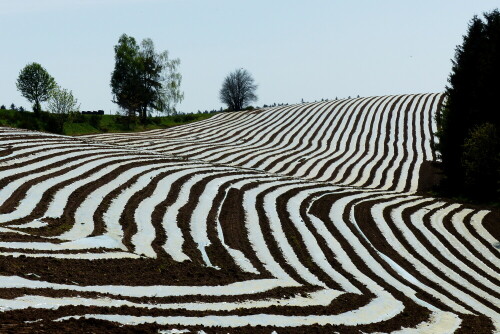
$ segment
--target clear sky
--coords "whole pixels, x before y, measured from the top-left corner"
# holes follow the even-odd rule
[[[108,113],[119,109],[111,101],[110,76],[114,66],[114,46],[123,32],[140,40],[149,37],[154,41],[157,51],[168,50],[171,56],[181,58],[182,87],[186,100],[177,108],[184,112],[218,108],[222,106],[217,95],[224,76],[237,68],[245,68],[253,75],[258,86],[258,105],[277,103],[293,103],[339,97],[436,92],[442,91],[446,85],[455,46],[460,43],[472,16],[500,7],[499,0],[426,0],[416,1],[388,0],[248,0],[0,0],[0,104],[31,107],[16,89],[15,83],[20,70],[31,61],[41,63],[63,88],[71,89],[84,110],[104,109]]]

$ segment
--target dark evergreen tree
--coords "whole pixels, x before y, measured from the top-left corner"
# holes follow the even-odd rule
[[[452,72],[448,79],[449,84],[446,89],[447,97],[446,103],[437,118],[439,142],[437,148],[441,156],[445,179],[442,185],[445,189],[453,193],[469,191],[469,195],[477,196],[476,190],[483,188],[484,193],[493,194],[498,180],[485,181],[483,177],[478,177],[481,173],[470,170],[476,166],[485,166],[481,164],[470,164],[470,157],[479,149],[492,150],[494,140],[487,140],[483,137],[500,129],[500,102],[498,98],[500,91],[500,16],[498,9],[484,15],[484,21],[476,16],[470,22],[462,44],[456,48],[455,57],[452,61]],[[489,168],[495,170],[499,167],[492,164]],[[499,160],[494,158],[489,162],[495,163]],[[486,131],[484,127],[485,123],[489,124]],[[483,144],[489,147],[479,148]],[[498,155],[498,147],[494,153]],[[478,148],[472,148],[475,144]]]

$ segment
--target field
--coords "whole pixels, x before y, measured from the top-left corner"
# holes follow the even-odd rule
[[[27,332],[31,331],[202,333],[489,333],[500,332],[500,228],[498,211],[430,197],[425,193],[438,178],[434,164],[438,158],[433,149],[434,116],[444,99],[442,93],[374,97],[318,102],[215,115],[208,119],[172,128],[135,133],[112,133],[71,137],[0,127],[0,331]]]

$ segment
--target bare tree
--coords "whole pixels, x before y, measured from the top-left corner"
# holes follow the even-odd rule
[[[220,93],[220,101],[227,105],[229,110],[233,111],[237,111],[241,110],[251,102],[257,101],[257,97],[255,93],[257,86],[254,82],[254,79],[248,71],[244,69],[238,69],[229,74],[224,80]]]

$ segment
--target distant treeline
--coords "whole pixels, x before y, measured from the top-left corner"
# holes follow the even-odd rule
[[[121,132],[140,131],[165,128],[188,123],[195,121],[209,118],[217,111],[205,113],[178,114],[169,116],[151,117],[141,120],[137,118],[131,118],[122,114],[108,115],[95,113],[91,114],[80,112],[75,112],[68,114],[56,114],[42,111],[37,114],[30,112],[25,112],[18,110],[21,108],[8,110],[0,106],[0,126],[19,128],[69,135],[78,135],[107,132]]]
[[[25,108],[21,106],[18,107],[13,103],[12,102],[9,108],[9,110],[14,110],[23,112],[27,110]],[[7,110],[6,106],[5,105],[1,105],[0,108],[0,110]]]

